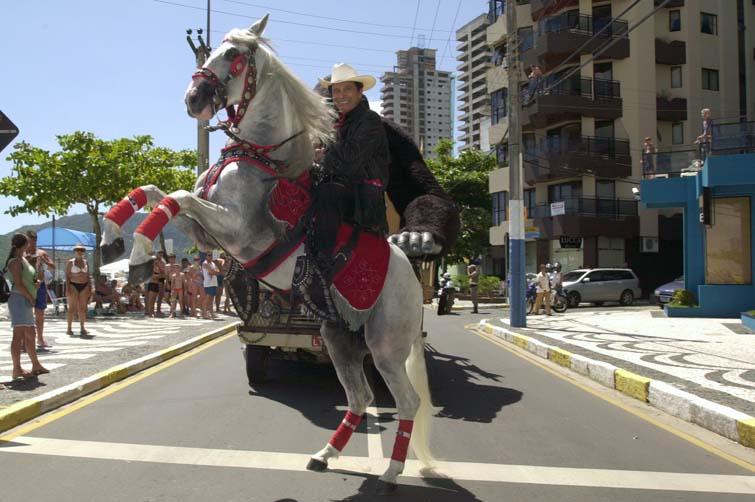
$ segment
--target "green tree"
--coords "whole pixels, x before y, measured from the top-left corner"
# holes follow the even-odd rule
[[[188,150],[175,151],[161,147],[156,147],[151,136],[146,135],[110,140],[99,139],[93,133],[77,131],[71,134],[57,136],[60,151],[49,152],[25,142],[17,143],[8,159],[14,163],[11,176],[0,179],[0,193],[18,198],[22,203],[11,207],[5,212],[14,216],[23,213],[35,213],[43,216],[64,215],[74,204],[83,204],[91,218],[97,244],[94,255],[94,273],[99,275],[100,259],[99,245],[101,237],[100,209],[110,206],[121,199],[133,188],[149,184],[155,185],[168,192],[183,189],[191,190],[196,178],[193,170],[197,162],[196,153]]]
[[[449,263],[461,263],[479,256],[489,245],[489,230],[492,218],[492,200],[488,190],[488,173],[497,166],[495,156],[473,149],[464,150],[457,157],[453,157],[453,142],[445,139],[439,142],[435,149],[438,158],[427,160],[428,166],[444,189],[460,207],[461,228],[459,238],[446,257]]]

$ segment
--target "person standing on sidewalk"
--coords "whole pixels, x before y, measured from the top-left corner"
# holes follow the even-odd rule
[[[202,304],[202,316],[206,319],[214,319],[213,306],[214,299],[217,293],[218,282],[217,277],[219,270],[212,258],[212,253],[206,253],[205,260],[202,264],[203,284],[205,295]]]
[[[50,371],[43,367],[37,358],[35,342],[35,321],[33,311],[33,306],[36,299],[37,288],[36,281],[36,270],[24,257],[28,247],[29,240],[26,235],[18,233],[12,237],[10,252],[4,266],[10,273],[12,285],[11,293],[7,303],[13,332],[11,347],[12,368],[12,379],[28,378],[47,373]],[[32,363],[32,372],[26,372],[21,366],[21,343],[25,344],[27,353]]]
[[[46,343],[43,335],[44,327],[44,316],[47,305],[47,298],[48,294],[47,289],[47,270],[54,271],[55,267],[54,263],[46,251],[37,248],[37,235],[35,231],[29,229],[26,233],[28,240],[27,260],[36,270],[39,287],[38,287],[34,304],[34,309],[36,329],[37,346],[41,349],[45,350],[52,347]]]
[[[480,273],[479,272],[477,265],[473,263],[467,267],[467,273],[469,277],[470,281],[470,288],[471,298],[473,305],[473,309],[472,313],[477,314],[478,312],[478,282]]]
[[[550,278],[545,264],[540,264],[540,270],[536,277],[536,290],[537,294],[532,315],[540,315],[540,308],[544,300],[545,303],[546,315],[551,316],[550,299]]]
[[[65,271],[67,306],[67,335],[73,336],[72,326],[74,314],[77,314],[80,324],[80,335],[84,337],[88,335],[85,325],[88,304],[92,293],[91,280],[88,271],[88,265],[85,254],[85,247],[82,245],[77,245],[73,247],[74,257],[67,262]]]

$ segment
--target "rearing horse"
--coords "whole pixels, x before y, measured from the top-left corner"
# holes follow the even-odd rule
[[[221,247],[241,264],[253,262],[278,243],[286,233],[287,222],[276,219],[269,209],[269,197],[279,182],[294,183],[309,171],[313,161],[313,141],[331,142],[333,134],[333,113],[322,98],[309,89],[284,66],[262,36],[268,15],[246,30],[232,30],[193,78],[184,97],[188,112],[193,117],[209,121],[221,107],[230,109],[230,139],[224,151],[240,146],[253,151],[256,163],[242,157],[227,158],[224,169],[206,171],[198,179],[193,192],[179,191],[166,195],[155,186],[145,186],[134,190],[106,214],[102,244],[104,262],[112,261],[123,252],[122,226],[129,217],[147,204],[154,209],[135,232],[133,249],[130,258],[130,282],[144,282],[151,274],[154,259],[151,255],[154,239],[170,220],[194,240],[202,251],[209,251]],[[397,476],[402,472],[410,443],[417,457],[427,466],[433,461],[428,447],[431,406],[421,329],[422,290],[408,259],[399,248],[392,244],[384,287],[365,322],[363,337],[351,333],[339,324],[324,322],[321,331],[341,383],[346,393],[349,410],[328,444],[311,458],[308,468],[317,471],[325,470],[329,459],[338,456],[359,424],[373,396],[363,370],[364,357],[369,353],[396,402],[400,421],[389,466],[380,479],[379,492],[395,490]],[[266,283],[282,290],[291,290],[296,259],[304,253],[304,244],[300,244],[291,255],[265,276]]]

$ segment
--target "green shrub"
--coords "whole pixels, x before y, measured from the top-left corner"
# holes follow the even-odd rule
[[[489,294],[494,291],[497,291],[499,288],[501,280],[495,276],[485,276],[481,275],[478,282],[478,288],[480,294]]]
[[[669,304],[669,306],[674,307],[692,307],[697,306],[697,302],[694,294],[691,291],[679,289],[674,292],[672,299]]]
[[[468,275],[457,275],[451,277],[458,291],[462,293],[469,293],[469,285],[470,281]]]

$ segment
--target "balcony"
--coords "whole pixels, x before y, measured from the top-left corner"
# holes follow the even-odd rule
[[[586,175],[592,175],[603,178],[623,178],[631,176],[631,165],[630,142],[611,138],[602,138],[583,136],[562,139],[557,135],[556,137],[541,138],[537,145],[531,148],[526,148],[523,155],[525,181],[529,184]]]
[[[554,13],[561,9],[573,7],[578,7],[579,3],[579,0],[565,0],[561,1],[553,0],[532,0],[530,1],[532,21],[536,21],[546,16]]]
[[[655,44],[655,59],[657,64],[670,65],[679,65],[686,64],[686,43],[683,41],[665,41],[656,37]]]
[[[684,0],[672,0],[667,4],[666,3],[665,8],[674,8],[683,7],[685,3]],[[654,0],[654,3],[656,7],[662,4],[664,0]]]
[[[528,209],[528,217],[535,219],[535,223],[540,231],[540,238],[554,239],[564,235],[588,237],[595,236],[620,237],[629,238],[636,237],[639,232],[638,205],[637,201],[628,199],[618,199],[579,197],[564,200],[565,206],[565,215],[551,216],[550,204],[540,204]]]
[[[663,121],[678,122],[687,120],[687,98],[670,98],[658,96],[656,99],[657,121]]]
[[[622,116],[622,101],[620,93],[620,82],[611,80],[580,78],[574,77],[560,83],[555,87],[551,87],[546,78],[534,89],[530,90],[529,85],[524,88],[522,98],[523,107],[522,112],[522,126],[530,129],[541,129],[556,123],[568,120],[575,120],[583,116],[591,117],[603,120],[614,120]]]
[[[582,15],[577,11],[570,11],[543,19],[538,24],[534,36],[534,44],[532,49],[522,53],[524,66],[535,64],[541,65],[545,71],[554,68],[575,51],[580,48],[580,54],[590,54],[595,52],[610,40],[619,39],[614,45],[601,55],[601,59],[613,59],[618,60],[628,58],[630,54],[630,45],[627,35],[628,25],[627,21],[615,19],[594,18],[588,15]],[[605,28],[599,36],[592,37]]]

